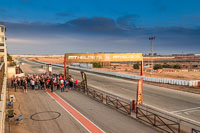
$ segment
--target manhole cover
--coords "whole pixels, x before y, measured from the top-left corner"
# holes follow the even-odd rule
[[[32,115],[31,115],[30,119],[34,120],[35,121],[47,121],[56,119],[61,116],[61,113],[53,111],[47,111],[43,112],[39,112]]]

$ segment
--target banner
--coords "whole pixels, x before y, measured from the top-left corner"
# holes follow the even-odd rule
[[[130,61],[142,61],[143,59],[142,53],[67,53],[65,54],[66,58],[66,61],[69,62],[113,62]]]
[[[137,97],[136,105],[140,105],[143,104],[143,78],[142,78],[138,81],[137,90],[137,94],[136,99]]]
[[[65,73],[65,77],[68,77],[69,75],[69,69],[67,65]]]
[[[85,89],[87,89],[87,78],[85,72],[81,71],[82,78],[82,82]]]

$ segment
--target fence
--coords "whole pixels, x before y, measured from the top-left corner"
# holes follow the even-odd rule
[[[155,127],[160,129],[168,133],[180,133],[180,124],[177,122],[162,116],[149,111],[144,109],[140,107],[136,107],[136,118],[137,118],[151,125],[155,126]]]
[[[81,92],[98,101],[104,103],[109,106],[118,110],[122,112],[130,115],[131,113],[132,104],[131,100],[125,99],[110,93],[100,90],[99,90],[95,88],[95,89],[91,87],[92,88],[84,88],[84,86],[80,85],[78,85],[75,89]]]
[[[131,114],[131,103],[129,102],[123,101],[118,99],[118,97],[114,97],[112,96],[106,95],[106,104],[115,108],[121,111],[121,112],[125,112],[126,113]]]
[[[144,105],[136,107],[136,118],[149,124],[164,131],[168,133],[200,133],[200,122],[197,122],[187,118],[179,116],[179,115],[172,114],[168,112],[160,110],[144,104]]]
[[[200,133],[200,130],[197,130],[192,128],[192,133]]]
[[[200,133],[200,123],[197,122],[178,115],[173,114],[144,104],[140,106],[136,107],[136,115],[135,113],[136,118],[149,124],[165,132],[170,133]],[[91,87],[85,89],[82,85],[78,85],[75,89],[98,101],[107,105],[119,111],[129,115],[132,117],[134,116],[132,110],[133,106],[131,100],[125,99],[116,95]]]

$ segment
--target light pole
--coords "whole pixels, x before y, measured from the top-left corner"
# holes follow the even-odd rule
[[[149,37],[149,39],[151,42],[151,54],[152,60],[151,61],[152,71],[153,73],[153,41],[155,40],[155,36],[151,37]]]

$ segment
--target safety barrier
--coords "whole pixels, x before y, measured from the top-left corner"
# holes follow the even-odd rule
[[[200,122],[197,122],[193,120],[187,118],[174,114],[158,109],[148,105],[143,104],[145,105],[143,105],[136,107],[136,119],[137,117],[140,121],[141,120],[166,132],[173,133],[199,133],[200,127]]]
[[[115,72],[111,72],[99,70],[96,70],[83,68],[71,66],[68,66],[70,70],[71,69],[76,70],[89,72],[94,73],[105,75],[113,76],[118,77],[124,78],[137,80],[141,78],[143,78],[144,81],[160,83],[167,84],[176,85],[185,86],[196,87],[200,85],[200,80],[180,80],[164,78],[158,78],[142,76],[126,74]],[[51,64],[54,66],[63,68],[64,66],[65,65],[55,64]],[[46,62],[42,62],[34,61],[34,62],[42,64],[46,64]]]
[[[180,124],[177,122],[169,119],[160,115],[154,113],[150,111],[144,109],[140,107],[136,107],[136,118],[137,118],[149,124],[166,132],[171,133],[180,133]]]
[[[200,133],[200,130],[197,130],[192,128],[192,132],[190,133]]]
[[[131,114],[131,105],[129,101],[129,103],[125,101],[119,100],[117,96],[117,98],[115,97],[106,95],[106,104],[115,108],[121,111],[126,113]]]
[[[81,92],[98,101],[106,104],[122,112],[130,115],[131,114],[132,104],[131,100],[128,100],[123,98],[107,92],[90,87],[88,88],[84,88],[84,86],[80,85],[79,85],[75,87],[75,90],[77,90]]]
[[[103,98],[103,93],[97,91],[92,89],[88,89],[87,91],[87,95],[90,96],[96,100],[97,100],[101,102],[103,102],[104,96]]]

